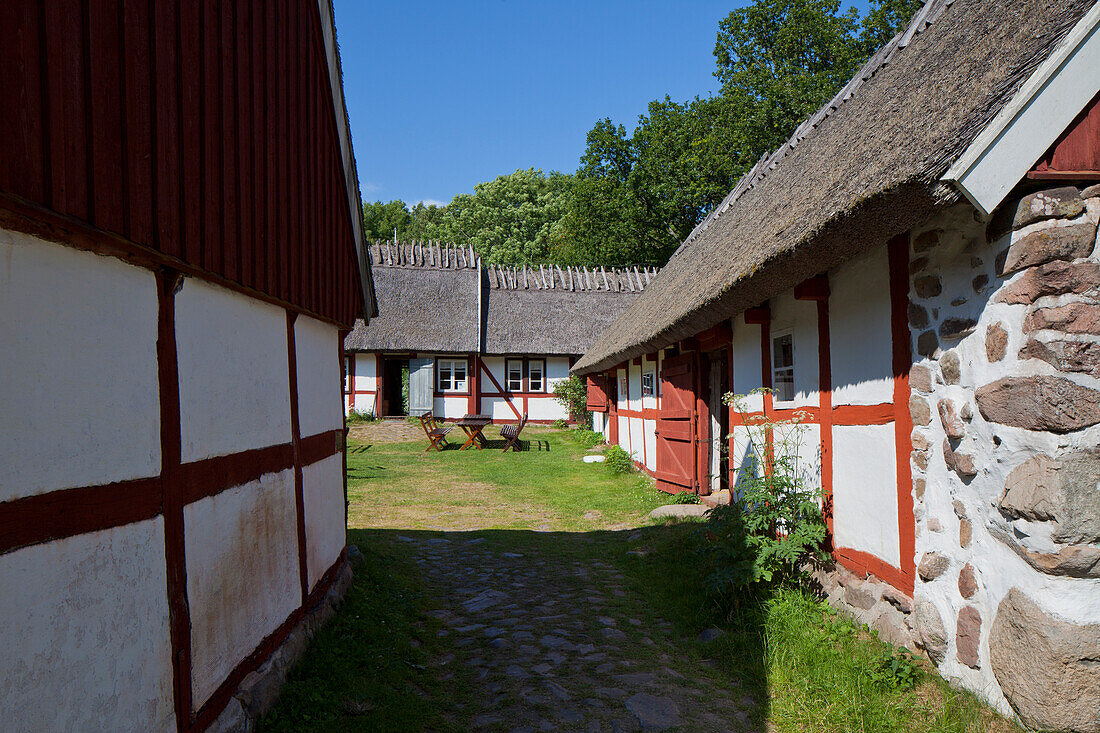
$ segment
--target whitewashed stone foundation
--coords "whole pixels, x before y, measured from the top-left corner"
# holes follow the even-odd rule
[[[1096,238],[1100,207],[1100,186],[1083,191],[1061,186],[1012,201],[988,224],[977,220],[971,207],[960,203],[912,234],[910,316],[915,362],[910,374],[917,561],[914,623],[917,639],[945,677],[977,693],[1006,714],[1015,714],[1030,728],[1100,732],[1100,593],[1100,382],[1100,268]]]

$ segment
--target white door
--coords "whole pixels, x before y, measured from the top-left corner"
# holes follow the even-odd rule
[[[432,410],[434,393],[434,358],[420,359],[410,359],[409,378],[409,414],[416,417]]]

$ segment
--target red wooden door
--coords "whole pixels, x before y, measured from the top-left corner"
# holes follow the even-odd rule
[[[661,371],[661,400],[656,435],[656,474],[658,489],[674,493],[697,490],[697,480],[695,448],[695,426],[697,418],[695,392],[695,352],[664,359]]]

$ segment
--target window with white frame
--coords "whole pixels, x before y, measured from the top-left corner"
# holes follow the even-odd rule
[[[655,396],[655,372],[651,371],[647,371],[642,373],[641,382],[641,391],[643,397],[651,397]]]
[[[794,399],[794,374],[793,341],[792,334],[788,332],[775,335],[772,340],[772,384],[775,399],[779,401],[790,401]]]
[[[519,359],[514,360],[510,359],[506,361],[506,388],[508,392],[523,392],[523,360]]]
[[[438,359],[437,364],[437,391],[442,392],[467,392],[467,363],[465,359]]]
[[[528,389],[529,392],[541,392],[545,391],[545,364],[543,360],[532,360],[528,362],[528,380],[529,384]]]

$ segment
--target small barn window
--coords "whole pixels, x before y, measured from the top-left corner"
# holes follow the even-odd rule
[[[773,385],[775,399],[779,401],[790,401],[794,399],[794,376],[793,343],[792,334],[788,333],[776,335],[773,339],[772,357],[773,369]]]
[[[463,359],[440,359],[437,363],[437,391],[442,392],[467,392],[467,362]]]
[[[545,389],[545,381],[544,377],[545,367],[543,360],[533,360],[528,363],[528,370],[529,392],[543,392]]]
[[[523,360],[507,360],[506,365],[507,391],[512,392],[523,392]]]
[[[641,391],[643,397],[651,397],[655,396],[655,373],[651,371],[647,371],[642,374],[641,381]]]

